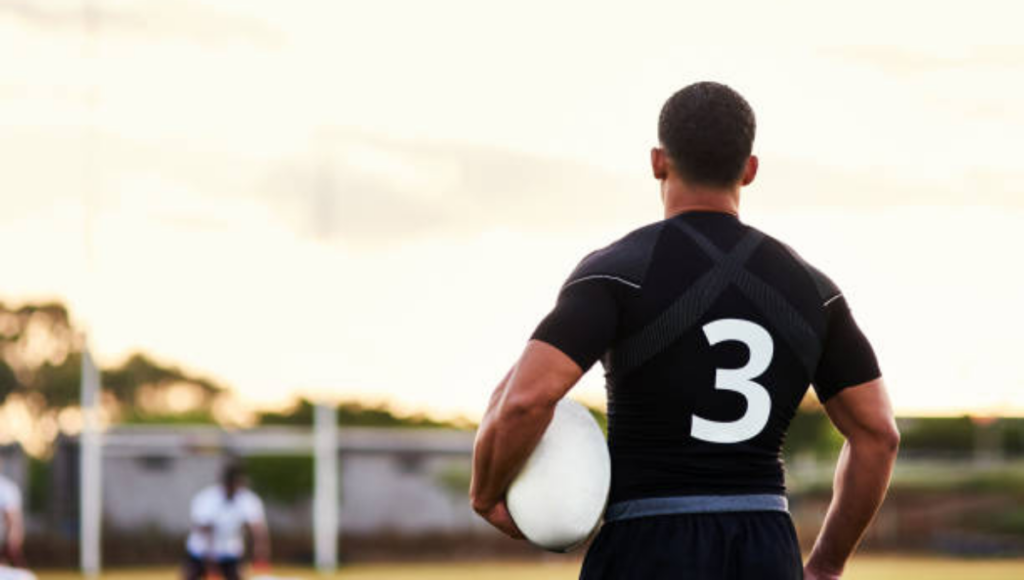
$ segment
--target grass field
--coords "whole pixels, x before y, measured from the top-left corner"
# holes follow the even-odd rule
[[[321,576],[308,569],[280,569],[274,571],[275,576],[283,578],[346,580],[505,580],[525,578],[533,580],[569,580],[577,577],[579,568],[577,563],[497,563],[450,564],[353,565],[331,576]],[[851,565],[843,579],[852,580],[1019,580],[1024,578],[1024,559],[1010,560],[962,560],[909,557],[858,557]],[[165,569],[118,570],[103,574],[101,580],[170,580],[178,578],[177,570]],[[77,573],[61,572],[44,572],[39,574],[39,580],[70,580],[81,578]]]

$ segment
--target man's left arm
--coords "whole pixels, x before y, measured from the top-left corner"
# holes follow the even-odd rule
[[[266,523],[263,521],[249,523],[250,532],[253,537],[253,555],[254,565],[258,568],[265,568],[269,566],[270,558],[270,545],[269,532]]]
[[[269,567],[271,552],[269,530],[266,521],[265,511],[261,501],[252,494],[247,516],[247,525],[253,540],[253,564],[258,569],[265,569]]]

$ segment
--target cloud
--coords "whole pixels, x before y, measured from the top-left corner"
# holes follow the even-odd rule
[[[301,228],[322,236],[370,243],[432,234],[457,235],[498,228],[534,231],[559,231],[574,230],[608,222],[624,214],[637,213],[636,197],[645,195],[656,201],[656,189],[653,183],[638,184],[626,177],[573,161],[549,158],[487,146],[461,143],[415,142],[338,130],[319,140],[319,152],[314,156],[289,162],[271,173],[262,189],[270,202],[285,207]]]
[[[866,166],[854,169],[824,166],[813,160],[769,157],[762,158],[758,179],[745,194],[744,202],[760,207],[778,209],[840,208],[881,210],[897,206],[958,206],[990,205],[1011,208],[1024,208],[1024,191],[1021,186],[1020,174],[1003,170],[980,168],[934,168],[933,172],[910,175],[891,166]]]
[[[895,75],[949,71],[960,69],[986,67],[1016,69],[1024,68],[1024,46],[1014,45],[1005,46],[979,46],[948,52],[914,50],[898,46],[848,46],[823,49],[824,54],[851,62],[868,65],[873,68]]]
[[[36,2],[25,0],[6,0],[0,3],[0,15],[6,15],[34,27],[52,29],[68,29],[83,30],[89,20],[94,22],[101,21],[114,27],[129,26],[136,26],[141,23],[140,19],[124,12],[86,5],[80,2]]]
[[[874,77],[871,81],[873,86],[888,93],[913,87],[917,109],[932,109],[932,113],[946,118],[935,118],[935,123],[948,124],[952,121],[978,121],[999,124],[1011,123],[1020,126],[1024,119],[1017,104],[1024,95],[1024,86],[1018,80],[1024,72],[1024,45],[972,46],[925,50],[890,45],[825,48],[823,54],[841,62],[854,65],[875,73],[881,73],[885,78]],[[920,114],[920,110],[907,112]]]
[[[4,0],[0,5],[0,17],[7,16],[34,28],[52,31],[81,33],[88,30],[105,37],[112,34],[141,37],[151,40],[165,38],[184,38],[209,44],[241,40],[262,44],[275,44],[281,41],[281,33],[261,19],[229,13],[207,6],[180,1],[149,4],[140,9],[136,3],[104,3],[94,2],[86,4],[61,0],[45,2],[22,0]]]

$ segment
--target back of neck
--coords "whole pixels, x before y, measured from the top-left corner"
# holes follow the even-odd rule
[[[662,183],[662,197],[664,208],[664,215],[666,219],[682,213],[697,211],[719,212],[738,216],[740,192],[740,187],[716,188],[686,184],[670,178]]]

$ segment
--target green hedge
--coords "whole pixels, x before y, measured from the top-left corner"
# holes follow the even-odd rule
[[[265,499],[285,503],[292,503],[302,499],[312,497],[314,485],[314,460],[313,456],[291,455],[256,455],[244,457],[244,463],[252,489]]]

